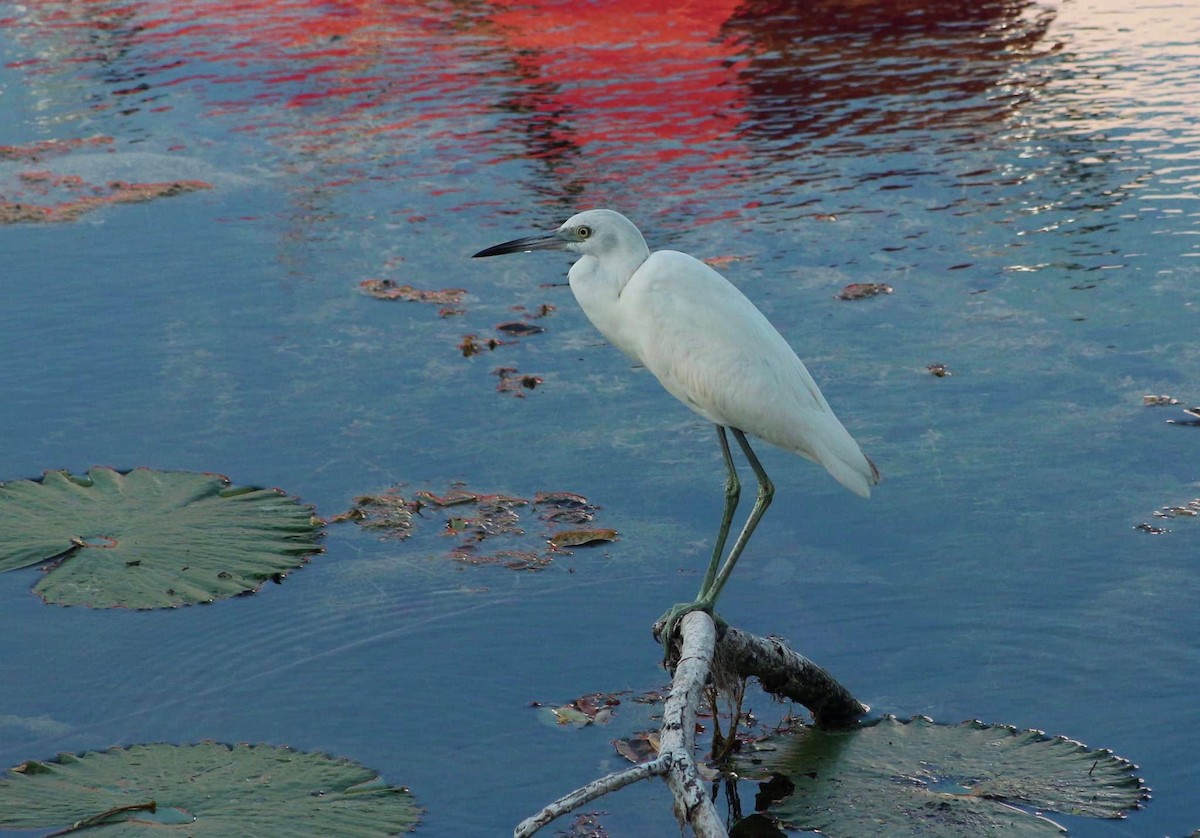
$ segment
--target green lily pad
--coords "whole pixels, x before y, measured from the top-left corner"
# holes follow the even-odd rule
[[[99,836],[143,836],[176,834],[193,838],[257,835],[300,836],[383,836],[411,831],[421,814],[407,788],[386,786],[374,772],[350,760],[274,746],[204,742],[195,745],[147,744],[77,755],[63,754],[51,762],[27,762],[7,771],[0,780],[0,829],[71,827]]]
[[[806,727],[762,742],[759,751],[739,757],[736,770],[745,777],[786,777],[795,790],[771,805],[768,812],[794,828],[818,830],[830,838],[893,834],[918,834],[926,836],[976,836],[989,833],[1010,836],[1058,836],[1064,832],[1060,826],[1037,813],[1045,811],[1113,819],[1141,806],[1150,794],[1134,773],[1136,766],[1106,750],[1092,750],[1078,742],[1037,732],[970,721],[955,725],[940,725],[923,716],[903,722],[889,715],[872,724],[835,732]]]
[[[51,604],[148,609],[199,603],[254,592],[267,580],[278,581],[319,549],[320,525],[311,508],[277,490],[234,486],[221,475],[186,472],[163,472],[142,468],[125,473],[97,466],[83,476],[51,470],[40,480],[22,480],[0,483],[0,573],[54,560],[33,590]]]

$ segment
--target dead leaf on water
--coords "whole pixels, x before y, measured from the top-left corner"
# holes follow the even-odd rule
[[[1180,401],[1168,395],[1143,395],[1143,405],[1148,406],[1161,406],[1176,405],[1180,404]]]
[[[508,341],[503,341],[496,338],[488,338],[482,339],[474,334],[464,335],[458,347],[462,353],[464,357],[471,357],[486,351],[490,352],[501,346],[512,343]]]
[[[413,493],[415,498],[425,503],[440,507],[454,506],[478,501],[483,496],[464,489],[455,487],[447,491],[445,495],[439,496],[428,490],[419,490]],[[519,498],[510,498],[514,501],[518,501],[523,504],[528,502]],[[487,496],[491,498],[500,496]]]
[[[562,725],[571,724],[576,724],[580,726],[587,725],[591,721],[586,715],[570,705],[566,705],[558,708],[553,708],[552,712],[558,724]]]
[[[407,284],[399,284],[391,279],[368,279],[360,282],[360,287],[369,295],[378,299],[430,303],[446,306],[460,303],[467,292],[463,289],[422,290]]]
[[[640,731],[627,738],[614,740],[611,743],[620,756],[635,764],[645,763],[657,757],[661,748],[659,731],[655,730]]]
[[[494,328],[498,331],[511,336],[527,336],[540,333],[545,332],[546,328],[522,321],[511,321],[497,324]]]
[[[618,540],[618,532],[613,529],[579,529],[563,531],[555,534],[550,538],[550,544],[556,548],[586,546],[604,542],[612,542]]]
[[[398,494],[398,487],[394,487],[382,493],[373,495],[362,495],[354,498],[352,507],[347,511],[330,517],[326,523],[330,524],[348,521],[353,521],[367,528],[385,530],[384,537],[402,539],[410,537],[413,524],[413,515],[420,509],[420,504],[406,499]]]
[[[1200,498],[1196,498],[1182,505],[1161,507],[1152,513],[1153,517],[1162,520],[1200,517]],[[1153,535],[1168,534],[1173,530],[1145,522],[1135,525],[1134,529]]]
[[[614,693],[595,693],[581,696],[563,705],[550,709],[557,724],[561,725],[574,724],[580,726],[591,724],[605,724],[611,720],[614,710],[621,702],[620,696],[627,695],[628,690]],[[542,707],[542,702],[534,702],[534,706]]]
[[[541,376],[529,374],[522,374],[516,367],[500,367],[493,370],[493,374],[500,378],[496,388],[498,392],[507,393],[518,398],[524,398],[526,390],[533,390],[542,384],[544,380]]]
[[[1200,498],[1190,500],[1187,504],[1180,506],[1165,506],[1154,512],[1153,515],[1158,518],[1196,517],[1200,515]]]
[[[109,146],[113,145],[113,138],[105,136],[95,136],[87,138],[77,138],[62,140],[54,139],[34,142],[18,145],[0,145],[0,160],[20,160],[33,161],[48,156],[65,154],[79,148],[86,147]]]
[[[423,489],[402,495],[402,486],[395,486],[383,492],[356,497],[351,509],[329,518],[328,523],[352,521],[362,526],[383,531],[385,538],[408,539],[418,519],[425,520],[435,533],[453,538],[457,543],[447,550],[438,547],[435,552],[453,560],[470,565],[495,565],[518,571],[540,571],[571,552],[565,547],[616,540],[617,532],[610,529],[557,531],[559,526],[589,521],[600,508],[581,495],[569,492],[537,492],[532,503],[537,517],[522,519],[522,508],[532,505],[528,499],[500,493],[482,493],[469,490],[464,484],[456,483],[442,494]],[[530,520],[535,522],[534,530],[527,537],[525,527]],[[496,550],[494,546],[505,546],[509,549]]]
[[[535,495],[534,505],[539,508],[539,514],[542,519],[550,522],[578,526],[592,522],[599,507],[589,503],[583,495],[567,492],[540,492]]]
[[[743,257],[737,256],[718,256],[702,259],[704,263],[715,269],[722,269],[737,262],[742,261]]]
[[[882,283],[852,283],[845,286],[835,297],[844,300],[859,300],[883,294],[892,294],[894,289],[889,285]]]
[[[59,175],[46,171],[22,172],[19,177],[25,189],[11,201],[0,195],[0,224],[31,223],[53,223],[74,221],[85,214],[111,204],[145,202],[159,198],[179,195],[199,190],[213,188],[211,184],[196,180],[148,183],[133,183],[122,181],[112,181],[102,185],[90,183],[75,175]]]

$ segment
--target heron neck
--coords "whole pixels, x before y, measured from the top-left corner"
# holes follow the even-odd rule
[[[625,354],[636,361],[639,357],[637,348],[621,328],[620,307],[620,294],[639,265],[646,260],[644,256],[631,266],[622,265],[619,260],[607,259],[602,261],[591,255],[584,255],[572,267],[569,273],[569,281],[572,291],[584,313],[596,328]]]

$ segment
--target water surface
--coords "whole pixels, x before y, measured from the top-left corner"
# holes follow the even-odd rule
[[[36,170],[103,183],[204,180],[211,190],[91,211],[75,221],[0,227],[1,480],[97,464],[219,471],[239,482],[281,486],[332,515],[358,494],[400,483],[441,491],[453,482],[521,496],[558,488],[587,494],[622,539],[533,574],[449,564],[432,528],[401,544],[342,525],[311,565],[256,597],[162,614],[47,608],[29,594],[37,570],[0,578],[0,764],[141,741],[264,740],[347,755],[410,787],[428,810],[422,835],[498,835],[546,801],[620,764],[608,741],[648,725],[645,711],[625,703],[608,727],[571,732],[543,726],[528,703],[663,684],[648,626],[666,606],[694,592],[720,508],[722,468],[711,431],[596,335],[561,284],[569,259],[544,254],[471,262],[472,251],[559,224],[575,208],[611,205],[637,221],[651,243],[714,259],[790,338],[839,414],[886,476],[871,502],[860,502],[800,458],[763,450],[779,494],[722,600],[722,614],[747,630],[785,635],[879,712],[1005,722],[1064,734],[1133,759],[1155,791],[1149,808],[1120,823],[1061,818],[1077,836],[1183,835],[1198,827],[1197,520],[1154,520],[1152,511],[1200,496],[1200,429],[1167,424],[1181,409],[1143,407],[1145,393],[1199,403],[1200,12],[1189,2],[815,2],[802,15],[780,3],[696,1],[671,14],[641,3],[243,3],[124,1],[0,4],[0,145],[101,138],[39,159],[0,157],[2,199],[47,204],[70,196],[20,176]],[[612,835],[673,834],[666,790],[648,783],[603,803]],[[371,277],[468,292],[461,315],[364,297],[357,283]],[[458,343],[547,303],[546,332],[468,359]],[[543,377],[522,399],[496,391],[498,366]],[[833,297],[847,282],[888,282],[895,293],[851,304]],[[1133,528],[1144,521],[1172,530],[1157,536]]]

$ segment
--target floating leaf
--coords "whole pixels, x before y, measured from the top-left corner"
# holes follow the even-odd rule
[[[511,336],[525,336],[542,333],[547,330],[543,327],[521,321],[512,321],[499,324],[495,326],[496,330]]]
[[[428,490],[420,490],[414,493],[414,497],[424,502],[440,507],[453,506],[463,504],[475,503],[485,498],[490,499],[498,499],[504,496],[496,495],[482,495],[457,487],[452,487],[445,495],[439,496]],[[509,497],[505,499],[520,505],[528,503],[525,499]]]
[[[601,725],[610,722],[615,707],[621,703],[620,696],[627,694],[627,691],[607,694],[597,693],[585,695],[575,699],[567,704],[549,709],[558,725],[574,724],[580,726],[591,724]]]
[[[464,357],[471,357],[485,351],[493,351],[498,347],[506,344],[507,342],[495,338],[479,339],[477,335],[471,334],[464,336],[458,347]]]
[[[301,836],[378,836],[409,832],[421,815],[408,789],[386,786],[374,772],[350,760],[274,746],[205,742],[193,745],[148,744],[75,755],[65,754],[50,762],[27,762],[7,771],[0,781],[0,829],[30,829],[69,826],[94,828],[100,836],[128,836],[177,834],[201,838],[224,838],[251,834]]]
[[[1194,517],[1200,516],[1200,497],[1189,501],[1186,505],[1180,506],[1165,506],[1157,510],[1153,513],[1154,517],[1161,518]]]
[[[882,294],[892,294],[894,289],[889,285],[882,283],[852,283],[847,285],[835,296],[839,299],[846,300],[860,300]]]
[[[95,136],[87,138],[75,138],[63,140],[54,139],[29,143],[22,145],[0,145],[0,160],[37,160],[47,156],[64,154],[82,147],[109,146],[113,145],[113,138],[104,136]]]
[[[1148,406],[1156,406],[1179,405],[1180,401],[1168,395],[1143,395],[1143,405]]]
[[[556,721],[560,725],[574,724],[582,726],[588,724],[592,721],[588,716],[574,707],[569,705],[551,709]]]
[[[354,521],[365,527],[386,530],[385,536],[402,539],[407,538],[411,533],[413,525],[413,515],[419,504],[407,500],[398,494],[398,487],[394,487],[378,495],[364,495],[354,498],[354,506],[345,512],[332,516],[328,522],[335,523],[350,520]]]
[[[619,755],[635,764],[647,762],[657,757],[661,749],[660,732],[656,730],[649,730],[636,733],[625,739],[612,740],[612,744]]]
[[[720,270],[725,268],[732,264],[741,261],[744,257],[730,255],[728,256],[721,256],[711,257],[703,259],[704,263],[715,269]]]
[[[616,541],[618,537],[617,531],[612,529],[583,529],[563,531],[554,534],[550,540],[551,545],[556,548],[561,548],[590,545],[595,543]]]
[[[38,204],[29,200],[17,201],[0,200],[0,224],[75,221],[84,214],[111,204],[144,202],[163,197],[169,197],[213,187],[206,182],[193,180],[153,183],[133,183],[114,181],[101,186],[88,183],[77,176],[61,176],[48,172],[28,172],[21,175],[22,182],[27,186],[32,186],[39,195],[48,196],[52,190],[62,199],[54,203]]]
[[[795,786],[795,792],[771,807],[770,813],[798,829],[818,830],[830,838],[893,834],[919,834],[927,836],[975,836],[986,834],[1013,836],[1051,836],[1062,834],[1060,826],[1016,806],[1094,817],[1115,818],[1142,805],[1149,791],[1133,773],[1135,766],[1105,750],[1091,750],[1077,742],[1036,732],[970,721],[957,725],[939,725],[921,716],[905,722],[888,715],[875,723],[836,733],[807,727],[765,742],[778,750],[738,756],[737,770],[744,776],[786,776]]]
[[[552,523],[578,526],[588,523],[593,520],[599,507],[589,503],[584,496],[568,492],[537,492],[534,503],[539,509],[540,518]]]
[[[600,507],[590,503],[584,496],[569,492],[538,492],[533,502],[537,518],[546,526],[522,544],[530,517],[522,521],[522,508],[530,506],[530,500],[506,494],[473,492],[461,484],[454,484],[443,495],[421,489],[406,497],[399,494],[401,487],[396,486],[382,493],[356,497],[352,508],[328,519],[330,523],[352,521],[362,526],[384,530],[387,537],[406,539],[411,536],[417,520],[424,520],[441,535],[453,537],[457,543],[444,554],[449,558],[470,565],[498,565],[516,571],[540,571],[550,566],[566,552],[566,547],[617,540],[617,531],[610,529],[575,529],[559,532],[557,528],[565,525],[578,527],[591,521]],[[512,545],[510,549],[499,549],[502,544]],[[527,544],[535,545],[537,549],[525,549]]]
[[[445,306],[459,303],[467,293],[465,289],[453,289],[427,290],[419,289],[407,284],[399,284],[388,278],[382,279],[368,279],[360,282],[360,286],[366,294],[379,299],[431,303]]]
[[[544,379],[540,376],[527,374],[520,374],[518,369],[513,367],[499,367],[492,372],[500,378],[496,389],[500,392],[505,392],[520,398],[524,397],[524,390],[532,390],[541,385]]]
[[[319,525],[311,508],[277,490],[233,486],[221,475],[186,472],[161,472],[143,468],[124,473],[98,466],[83,476],[51,470],[40,480],[22,480],[0,483],[0,573],[56,559],[33,590],[50,603],[99,607],[160,608],[210,601],[255,591],[267,580],[280,581],[285,573],[306,563],[308,555],[318,551]]]

